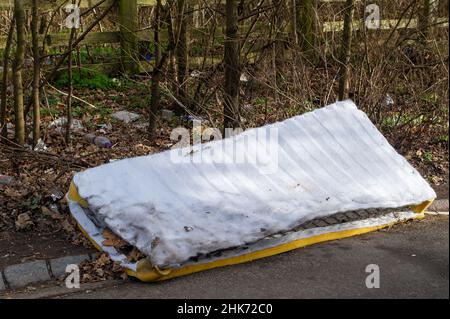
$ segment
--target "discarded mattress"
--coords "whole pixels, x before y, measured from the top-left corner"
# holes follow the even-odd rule
[[[350,101],[342,101],[284,121],[246,131],[233,137],[151,155],[117,161],[75,174],[68,196],[70,210],[82,229],[98,248],[106,251],[139,278],[139,271],[152,272],[151,276],[141,276],[143,280],[155,280],[170,276],[160,269],[176,270],[185,269],[177,275],[223,265],[250,260],[302,246],[298,241],[324,234],[324,230],[286,236],[271,241],[263,240],[272,234],[282,234],[309,220],[341,212],[372,208],[390,208],[411,206],[415,212],[423,211],[436,196],[434,191],[413,167],[390,145],[365,114]],[[106,227],[147,256],[144,266],[130,263],[112,247],[102,247],[101,230]],[[362,229],[376,228],[402,219],[415,217],[413,210],[401,216],[396,215],[382,221],[365,221],[358,224],[346,225],[338,230],[348,235],[360,234]],[[208,256],[219,250],[229,250],[221,259],[226,261],[218,264],[216,258],[208,257],[199,263],[195,257]],[[334,238],[328,234],[326,240]],[[261,253],[270,248],[271,252]],[[247,251],[238,248],[245,246]]]

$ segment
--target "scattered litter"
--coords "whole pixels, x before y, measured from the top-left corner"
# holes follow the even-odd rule
[[[138,115],[138,114],[126,111],[118,111],[120,112],[113,113],[112,116],[113,118],[121,121],[128,124],[129,123],[136,121],[138,118],[139,120],[140,115]]]
[[[145,54],[145,59],[147,62],[151,62],[154,58],[152,54],[148,52]]]
[[[7,133],[10,134],[14,134],[15,127],[14,126],[12,123],[7,123],[6,125],[7,129]]]
[[[51,57],[46,57],[44,60],[44,64],[48,65],[52,65],[53,63],[53,61]]]
[[[98,146],[98,147],[105,148],[110,148],[112,147],[112,143],[111,142],[108,138],[100,136],[97,136],[91,133],[85,135],[86,140],[87,140],[91,143]]]
[[[66,117],[63,117],[59,118],[50,123],[49,128],[57,127],[56,128],[56,130],[59,132],[64,132],[67,125],[67,119]],[[77,119],[72,119],[71,128],[71,130],[75,131],[79,131],[83,129],[84,127],[81,121]]]
[[[53,202],[55,202],[61,200],[64,196],[64,195],[60,190],[56,189],[52,189],[51,192],[50,196]]]
[[[173,111],[166,109],[162,109],[162,118],[168,120],[170,120],[173,116]]]
[[[26,58],[24,61],[24,66],[29,67],[27,66],[32,66],[33,64],[33,59],[29,58]]]
[[[196,70],[195,70],[191,72],[190,76],[194,78],[198,78],[200,77],[202,73],[200,71]]]
[[[240,81],[243,82],[248,82],[248,78],[246,74],[244,73],[242,73],[240,77]]]
[[[8,185],[12,182],[13,178],[14,177],[3,175],[0,174],[0,185]]]
[[[193,115],[184,115],[183,117],[182,115],[182,120],[188,122],[200,121],[200,123],[203,119],[201,117]]]
[[[32,222],[30,217],[28,213],[21,213],[23,214],[19,214],[17,219],[15,223],[17,230],[25,230],[31,228],[32,225],[33,227],[33,222]]]
[[[106,123],[108,124],[103,124],[99,125],[99,129],[97,131],[100,133],[105,134],[110,131],[112,131],[113,128],[111,123]]]
[[[244,109],[249,111],[255,108],[254,107],[252,104],[244,104],[243,106],[243,110]]]
[[[59,213],[59,210],[57,205],[55,204],[50,204],[49,206],[50,210],[51,210],[56,213]]]
[[[34,146],[34,151],[38,151],[42,152],[47,150],[48,149],[43,140],[41,139],[39,139],[35,147]]]
[[[388,94],[386,94],[384,101],[386,107],[389,108],[390,108],[395,104],[393,98]]]

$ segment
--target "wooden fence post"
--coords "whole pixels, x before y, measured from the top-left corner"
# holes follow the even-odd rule
[[[297,38],[300,43],[302,51],[311,53],[312,49],[314,51],[316,30],[317,24],[316,18],[317,0],[303,0],[295,2],[296,28]]]
[[[429,35],[432,31],[433,24],[435,23],[436,14],[438,10],[439,6],[439,0],[422,0],[421,6],[420,6],[418,26],[420,33],[421,40],[426,41]]]
[[[138,56],[137,52],[138,44],[136,33],[138,26],[138,11],[137,0],[119,0],[119,17],[120,27],[121,49],[121,60],[122,68],[125,73],[136,73],[138,69]]]

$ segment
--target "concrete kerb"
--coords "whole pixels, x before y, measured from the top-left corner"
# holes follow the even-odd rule
[[[82,262],[86,260],[90,260],[90,256],[88,255],[79,255],[75,256],[69,256],[53,259],[49,261],[50,266],[53,276],[57,278],[65,275],[66,273],[66,269],[67,265],[74,264],[78,265]]]
[[[47,281],[51,279],[45,260],[37,260],[29,262],[15,265],[8,266],[3,270],[4,278],[11,289],[19,288],[35,282],[40,282]]]
[[[91,256],[87,253],[82,255],[69,256],[46,260],[37,260],[5,267],[0,274],[0,292],[10,289],[16,289],[25,287],[32,284],[49,281],[62,276],[65,274],[66,266],[72,264],[78,265],[85,260],[91,260]]]

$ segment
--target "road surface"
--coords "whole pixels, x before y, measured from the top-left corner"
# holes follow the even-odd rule
[[[117,285],[108,284],[95,288],[83,286],[77,291],[69,291],[51,287],[46,290],[17,295],[10,297],[99,298],[449,298],[449,229],[448,216],[429,216],[424,220],[397,225],[389,229],[337,241],[319,244],[248,263],[210,270],[159,283],[143,283],[132,281]],[[366,268],[370,263],[379,266],[379,279],[380,288],[367,288],[366,279],[368,275]]]

